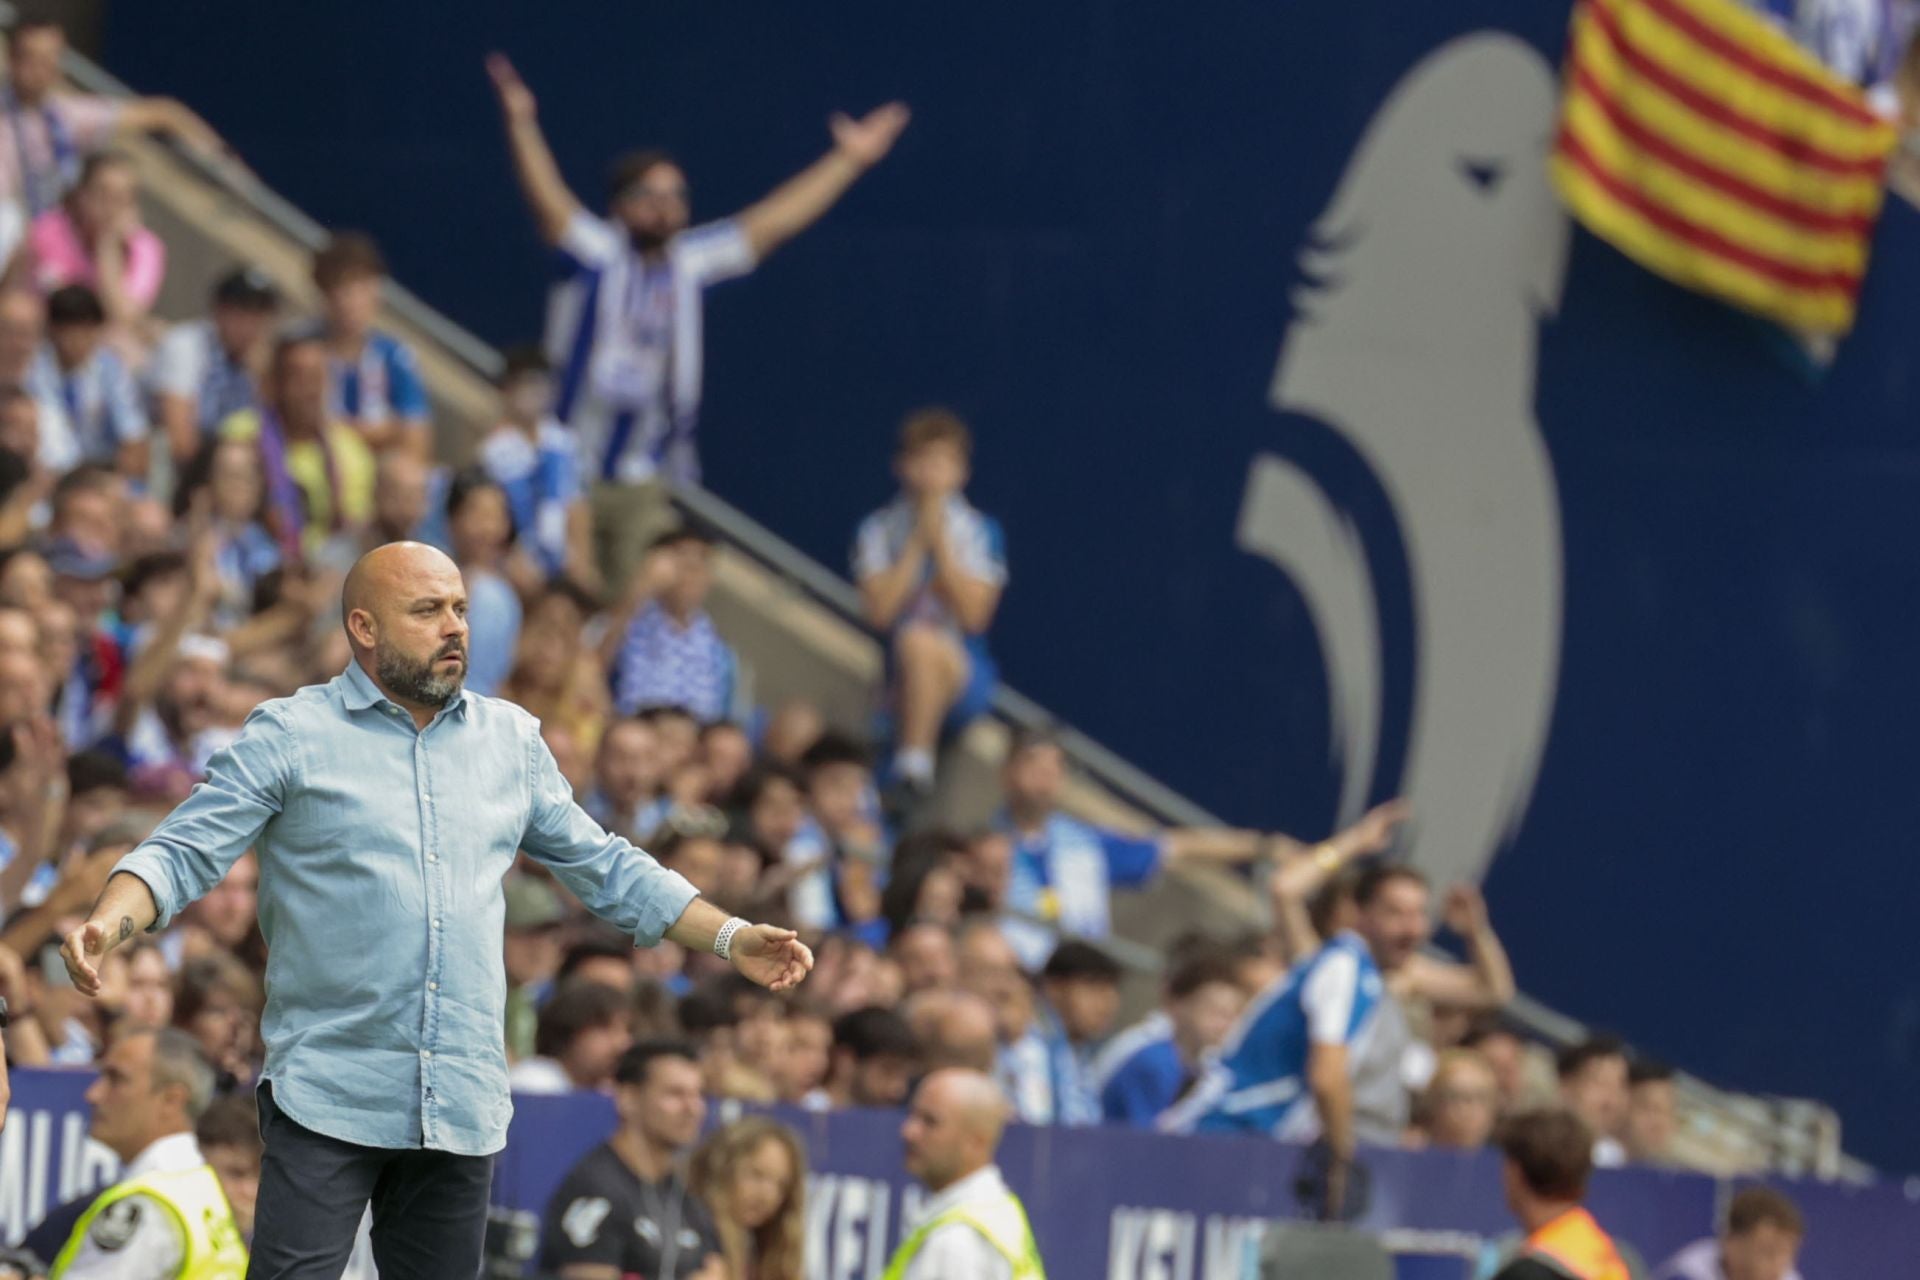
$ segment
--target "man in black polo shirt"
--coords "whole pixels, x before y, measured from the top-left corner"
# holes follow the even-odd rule
[[[542,1273],[566,1280],[619,1280],[630,1275],[655,1280],[685,1280],[712,1264],[720,1271],[720,1247],[710,1213],[687,1189],[681,1162],[699,1135],[706,1109],[693,1047],[679,1041],[638,1042],[623,1055],[615,1070],[615,1100],[620,1123],[608,1141],[587,1154],[568,1174],[547,1207],[542,1234]]]

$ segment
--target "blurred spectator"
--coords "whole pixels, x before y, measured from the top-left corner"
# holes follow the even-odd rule
[[[930,921],[912,921],[893,935],[888,951],[900,967],[905,988],[908,994],[951,987],[957,978],[957,960],[952,933],[947,926]]]
[[[598,586],[598,570],[592,558],[591,521],[582,486],[573,436],[551,416],[552,387],[547,360],[537,348],[513,348],[504,353],[498,421],[479,439],[478,462],[507,495],[519,538],[510,574],[524,594],[532,594],[545,579],[562,574],[587,587]]]
[[[823,913],[803,888],[814,874],[828,871],[829,849],[810,822],[804,803],[804,790],[796,770],[778,764],[762,763],[748,773],[726,807],[742,817],[744,838],[773,857],[776,870],[762,878],[757,891],[766,896],[780,895],[793,919],[821,928]]]
[[[1106,1122],[1148,1128],[1193,1085],[1208,1055],[1225,1040],[1246,1001],[1226,955],[1212,949],[1191,953],[1169,972],[1163,1008],[1118,1035],[1104,1047],[1090,1069],[1088,1080]]]
[[[777,1039],[777,1025],[766,1025],[766,1013],[757,1000],[740,998],[741,994],[730,973],[721,972],[700,983],[679,1005],[679,1016],[686,1034],[695,1045],[706,1092],[711,1096],[771,1103],[778,1095],[766,1057],[768,1031]]]
[[[1345,1195],[1344,1174],[1360,1138],[1383,1144],[1398,1143],[1408,1125],[1410,1106],[1400,1070],[1411,1036],[1385,989],[1388,975],[1398,971],[1428,939],[1430,895],[1423,875],[1406,866],[1387,865],[1371,869],[1356,888],[1356,931],[1340,933],[1252,1003],[1195,1089],[1162,1119],[1163,1126],[1177,1130],[1258,1133],[1286,1140],[1325,1137],[1332,1157],[1327,1200],[1330,1216],[1337,1217]]]
[[[928,1072],[944,1067],[962,1067],[993,1074],[999,1054],[998,1029],[993,1006],[981,997],[965,991],[934,989],[919,993],[906,1002],[902,1012],[920,1048],[923,1065]]]
[[[1533,1080],[1530,1069],[1533,1064],[1527,1043],[1512,1029],[1497,1022],[1485,1021],[1468,1032],[1459,1046],[1478,1052],[1493,1071],[1499,1094],[1499,1106],[1502,1114],[1534,1108],[1551,1101],[1557,1091],[1551,1080],[1551,1070],[1545,1071],[1546,1081]]]
[[[1049,1024],[1050,1033],[1063,1037],[1078,1061],[1089,1064],[1093,1052],[1112,1035],[1120,1006],[1120,980],[1123,972],[1118,962],[1100,948],[1078,940],[1070,940],[1057,947],[1040,974],[1043,994],[1042,1016]]]
[[[588,979],[563,980],[539,1012],[533,1056],[517,1062],[508,1073],[510,1086],[515,1093],[556,1094],[582,1089],[605,1090],[613,1083],[616,1064],[631,1042],[627,1021],[628,998],[622,990]]]
[[[512,515],[505,491],[482,470],[477,468],[461,471],[450,483],[446,509],[453,558],[460,567],[468,593],[469,661],[466,689],[485,696],[493,696],[512,668],[522,620],[520,598],[502,572],[515,535]]]
[[[1166,865],[1182,863],[1247,863],[1267,852],[1291,852],[1301,847],[1289,837],[1246,830],[1203,828],[1171,829],[1143,836],[1096,828],[1059,811],[1068,778],[1065,752],[1052,733],[1030,731],[1019,734],[1009,751],[1002,774],[1006,808],[997,825],[1015,841],[1006,906],[1021,917],[1093,941],[1111,932],[1110,900],[1113,888],[1138,888],[1151,883]],[[1344,860],[1385,849],[1405,814],[1400,805],[1383,805],[1318,847],[1321,858]],[[1010,930],[1028,958],[1046,944],[1041,930],[1031,925]]]
[[[251,1095],[241,1094],[216,1099],[198,1121],[195,1133],[202,1155],[217,1175],[241,1236],[251,1238],[264,1150],[256,1104]]]
[[[45,900],[57,881],[56,862],[62,850],[52,846],[65,811],[56,787],[66,768],[56,726],[49,717],[29,709],[24,716],[14,717],[0,725],[0,912],[10,911],[16,905],[35,905]],[[35,666],[21,672],[21,689],[36,691],[45,706],[46,681]],[[0,654],[0,673],[35,661],[30,654]]]
[[[1015,950],[995,925],[978,921],[962,930],[960,945],[962,983],[992,1006],[998,1047],[994,1077],[1007,1092],[1017,1117],[1029,1124],[1092,1124],[1099,1118],[1085,1070],[1064,1035],[1043,1019],[1031,978],[1021,969]]]
[[[972,434],[958,416],[937,407],[912,413],[903,423],[894,468],[902,490],[892,503],[865,518],[855,536],[852,572],[861,592],[868,623],[889,635],[889,691],[895,742],[890,781],[911,796],[931,791],[936,750],[942,737],[956,732],[988,708],[998,673],[984,640],[1008,578],[1004,542],[998,522],[975,509],[964,496],[972,452]]]
[[[430,452],[427,399],[414,352],[405,342],[375,327],[387,268],[376,243],[363,232],[336,232],[314,259],[311,276],[322,297],[323,335],[328,357],[326,410],[329,416],[353,427],[371,450],[379,453],[395,447],[424,459]]]
[[[29,284],[45,295],[71,285],[85,285],[97,294],[113,344],[130,354],[142,351],[149,342],[148,314],[158,296],[166,271],[166,249],[160,238],[140,222],[139,177],[128,156],[103,150],[84,159],[78,181],[59,203],[36,216],[6,273],[9,284]]]
[[[1726,1225],[1719,1237],[1701,1240],[1680,1251],[1660,1268],[1656,1280],[1800,1280],[1797,1265],[1798,1252],[1805,1236],[1805,1224],[1797,1208],[1787,1196],[1772,1187],[1751,1186],[1735,1194],[1728,1209]]]
[[[1475,1151],[1490,1142],[1499,1116],[1499,1096],[1492,1069],[1480,1055],[1468,1049],[1450,1049],[1440,1056],[1421,1104],[1419,1128],[1411,1132],[1409,1145]]]
[[[658,862],[686,878],[703,897],[711,901],[725,898],[725,847],[719,839],[700,830],[682,830],[681,826],[698,827],[698,822],[683,822],[684,819],[698,819],[703,812],[712,820],[710,830],[725,833],[725,817],[716,811],[690,811],[677,808],[669,815],[662,834],[655,834],[650,849]]]
[[[110,572],[123,546],[122,516],[127,504],[127,485],[109,464],[83,463],[62,474],[52,491],[45,552],[56,579],[63,573],[55,561],[58,552],[68,546],[91,556],[108,558],[105,568]],[[104,587],[99,595],[83,599],[62,595],[91,622],[112,603]]]
[[[253,946],[258,922],[259,863],[257,855],[250,850],[235,861],[223,878],[205,895],[182,910],[169,937],[180,948],[178,958],[183,959],[216,950],[233,953],[237,958],[259,960],[264,966],[264,949]]]
[[[83,159],[119,132],[166,133],[209,158],[227,154],[224,144],[204,121],[178,101],[161,98],[126,98],[72,93],[62,87],[60,63],[68,48],[63,28],[51,19],[23,16],[10,27],[7,40],[7,84],[0,96],[10,127],[0,131],[0,200],[19,207],[29,219],[54,207],[80,176]],[[13,244],[0,242],[0,252],[10,252]]]
[[[444,510],[436,510],[435,493],[445,488],[425,461],[407,452],[389,451],[378,456],[375,472],[372,523],[362,532],[360,549],[364,551],[389,542],[407,540],[423,541],[438,545],[445,540],[444,531],[435,527],[444,522]]]
[[[698,760],[706,776],[707,798],[715,803],[732,792],[753,764],[753,747],[749,737],[739,724],[729,721],[716,721],[700,726]]]
[[[871,1005],[845,1014],[833,1022],[831,1064],[821,1101],[835,1109],[851,1107],[890,1108],[902,1106],[919,1063],[919,1045],[905,1018],[891,1009]]]
[[[1516,1257],[1498,1272],[1493,1280],[1626,1280],[1638,1273],[1583,1206],[1591,1169],[1592,1134],[1577,1116],[1563,1110],[1522,1113],[1503,1122],[1495,1138],[1503,1156],[1502,1176],[1507,1203],[1526,1236]]]
[[[594,500],[598,558],[614,591],[623,591],[642,550],[659,531],[667,514],[658,479],[690,484],[700,480],[695,434],[702,386],[702,296],[706,287],[747,273],[778,246],[816,222],[863,172],[885,156],[908,120],[904,106],[890,103],[858,121],[837,114],[832,121],[833,151],[737,216],[688,230],[689,198],[686,175],[664,151],[632,152],[613,163],[608,186],[609,218],[591,216],[568,189],[539,126],[535,98],[506,58],[495,54],[487,63],[503,109],[516,175],[545,240],[564,254],[577,272],[554,296],[546,348],[563,375],[554,412],[578,437],[583,470],[602,485]]]
[[[572,580],[560,577],[535,593],[522,627],[513,669],[498,695],[523,707],[546,725],[558,725],[567,731],[580,748],[590,750],[597,746],[611,711],[605,675],[583,638],[587,623],[597,611],[596,603]]]
[[[885,878],[886,838],[880,826],[868,753],[859,743],[838,732],[825,731],[800,758],[811,831],[827,864],[794,887],[795,919],[805,926],[849,929],[875,943],[885,940],[879,885]]]
[[[577,938],[566,948],[555,976],[555,983],[564,983],[574,979],[586,980],[612,987],[624,994],[629,993],[635,981],[633,958],[636,950],[627,936],[595,925],[591,933]]]
[[[615,1073],[615,1100],[619,1123],[612,1136],[571,1168],[550,1200],[542,1226],[541,1270],[550,1274],[610,1275],[627,1274],[678,1280],[724,1266],[722,1245],[707,1206],[691,1192],[679,1170],[681,1161],[697,1140],[707,1111],[693,1049],[685,1043],[653,1041],[636,1044],[620,1057]]]
[[[774,1082],[779,1099],[784,1102],[797,1104],[825,1085],[831,1068],[834,1043],[834,1024],[818,1011],[807,1005],[788,1005],[785,1020],[786,1039],[784,1051],[773,1063]]]
[[[802,1280],[805,1237],[805,1155],[798,1136],[788,1127],[767,1117],[746,1117],[716,1131],[694,1152],[689,1179],[691,1195],[709,1209],[731,1280]]]
[[[583,805],[589,814],[607,830],[641,842],[661,823],[670,806],[661,792],[664,775],[658,734],[648,722],[634,719],[614,720],[601,737],[595,759],[592,786]]]
[[[208,618],[219,586],[208,555],[197,551],[189,590],[170,617],[161,620],[129,668],[113,717],[114,742],[125,755],[136,792],[176,804],[205,773],[210,756],[233,741],[239,728],[222,722],[225,671],[232,655],[227,643],[196,631]]]
[[[1593,1164],[1601,1168],[1618,1168],[1627,1162],[1627,1153],[1621,1141],[1629,1110],[1628,1061],[1624,1044],[1610,1036],[1596,1036],[1560,1051],[1555,1062],[1562,1103],[1584,1122],[1594,1137]]]
[[[12,946],[0,941],[0,1000],[6,1000],[10,1021],[0,1046],[0,1122],[4,1122],[6,1090],[4,1065],[8,1060],[17,1066],[46,1066],[49,1059],[49,1048],[40,1022],[35,1016],[35,983],[29,980],[27,962]]]
[[[1652,1059],[1636,1058],[1630,1063],[1628,1075],[1629,1095],[1626,1117],[1622,1130],[1622,1141],[1628,1161],[1639,1164],[1664,1165],[1673,1163],[1673,1145],[1679,1126],[1676,1074],[1672,1067]]]
[[[724,642],[704,606],[711,587],[713,546],[710,537],[687,525],[660,535],[649,549],[618,608],[612,613],[601,652],[614,682],[616,704],[624,715],[659,706],[682,706],[703,724],[726,718],[735,711],[738,660]]]
[[[882,915],[895,935],[917,920],[951,929],[959,923],[967,887],[961,871],[967,851],[966,843],[948,831],[928,830],[910,834],[899,841],[895,847],[886,886],[882,891]]]
[[[131,1026],[158,1029],[172,1025],[174,1009],[173,978],[159,944],[142,937],[122,949],[127,975],[127,986],[122,1013]]]
[[[160,424],[176,469],[197,454],[203,442],[212,438],[219,424],[234,413],[258,407],[258,380],[267,363],[273,328],[282,302],[278,289],[258,267],[237,267],[218,281],[212,291],[208,317],[172,325],[157,347],[148,374]]]
[[[219,428],[224,438],[257,442],[266,479],[270,524],[290,560],[320,555],[330,539],[364,524],[371,515],[375,464],[372,452],[353,429],[329,417],[327,351],[318,333],[305,331],[282,338],[275,346],[260,406],[230,415]]]
[[[224,632],[239,628],[255,615],[262,580],[283,567],[281,547],[267,527],[268,507],[266,485],[259,450],[248,442],[214,438],[185,464],[176,489],[176,516],[184,518],[198,508],[206,512],[220,592],[212,615],[216,626]]]
[[[510,873],[504,884],[504,972],[508,989],[505,1020],[507,1050],[510,1061],[517,1062],[534,1054],[539,1005],[551,989],[562,959],[560,927],[567,916],[555,890],[545,879],[524,873]]]
[[[172,1025],[191,1036],[215,1071],[218,1088],[223,1094],[252,1086],[260,1064],[259,1021],[265,999],[260,978],[228,952],[214,951],[185,960],[180,970]]]
[[[149,424],[137,383],[120,353],[105,344],[107,315],[96,292],[82,284],[57,288],[47,299],[48,379],[57,386],[65,411],[64,423],[69,437],[60,447],[61,458],[55,465],[65,467],[80,459],[113,465],[135,485],[144,485],[148,470]]]
[[[659,704],[642,708],[635,716],[653,727],[660,743],[661,766],[669,782],[694,762],[699,742],[700,722],[689,710],[676,704]]]

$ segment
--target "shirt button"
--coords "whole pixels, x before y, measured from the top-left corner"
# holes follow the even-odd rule
[[[433,928],[437,929],[441,928],[441,920],[438,918],[434,918],[431,922]]]
[[[431,1060],[433,1056],[432,1052],[429,1050],[422,1050],[420,1055],[423,1060]]]
[[[438,982],[429,982],[428,987],[429,991],[438,991]]]
[[[436,854],[429,854],[427,859],[429,863],[437,863],[438,859]]]

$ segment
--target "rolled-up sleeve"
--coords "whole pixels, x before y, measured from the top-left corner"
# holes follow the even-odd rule
[[[145,841],[119,860],[113,871],[134,874],[150,888],[158,913],[148,932],[163,930],[180,910],[209,891],[255,841],[273,817],[281,812],[296,766],[293,743],[285,724],[269,705],[252,712],[234,743],[211,757],[206,776]]]
[[[654,946],[698,894],[691,884],[681,876],[660,866],[652,857],[627,840],[604,830],[577,804],[549,749],[536,731],[528,733],[533,796],[528,828],[521,844],[525,851],[550,868],[590,911],[632,935],[639,946]]]

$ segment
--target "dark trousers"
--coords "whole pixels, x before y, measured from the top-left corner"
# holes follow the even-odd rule
[[[247,1280],[339,1280],[351,1253],[364,1211],[372,1204],[371,1248],[382,1280],[422,1280],[479,1275],[491,1182],[491,1157],[470,1157],[429,1150],[394,1150],[365,1147],[317,1134],[293,1121],[273,1105],[271,1084],[263,1081],[257,1094],[265,1152]]]

